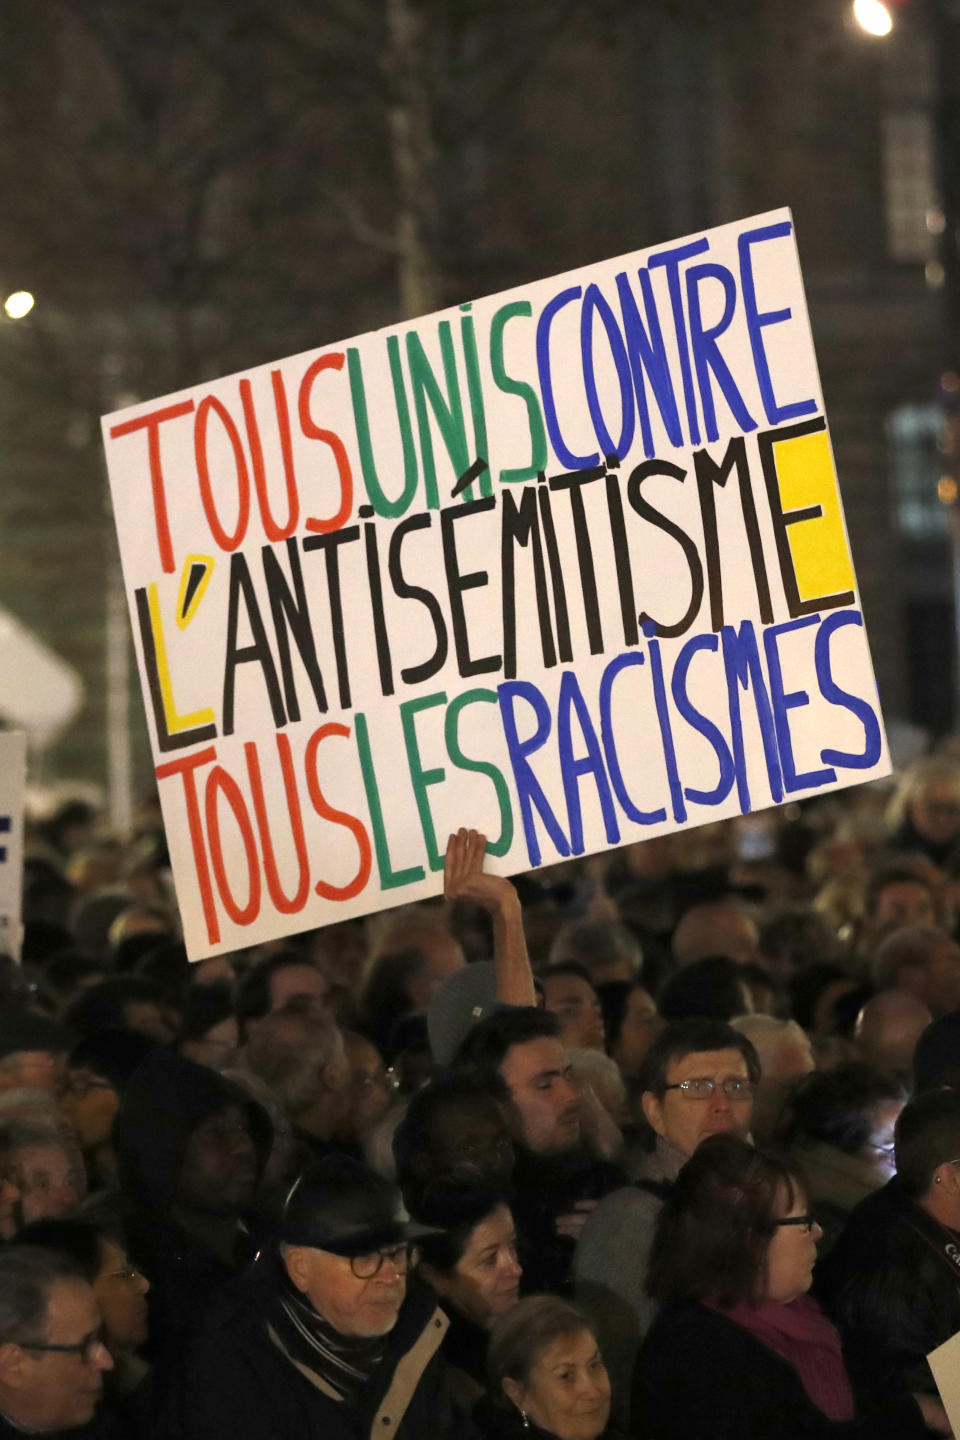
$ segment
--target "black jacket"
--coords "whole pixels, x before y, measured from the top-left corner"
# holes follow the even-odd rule
[[[579,1201],[600,1199],[626,1182],[623,1172],[614,1162],[598,1159],[581,1150],[555,1156],[536,1155],[521,1144],[516,1144],[516,1158],[513,1179],[514,1194],[511,1206],[517,1232],[518,1257],[523,1270],[520,1290],[524,1295],[545,1292],[565,1294],[572,1290],[572,1269],[576,1240],[556,1231],[556,1217],[572,1212]]]
[[[912,1440],[927,1435],[918,1407],[908,1395],[890,1390],[879,1370],[865,1385],[851,1372],[857,1415],[852,1422],[831,1421],[811,1402],[795,1369],[737,1323],[693,1300],[665,1307],[654,1322],[641,1349],[634,1374],[630,1432],[636,1440],[766,1440]]]
[[[953,1271],[939,1248],[951,1238],[910,1201],[895,1180],[860,1203],[852,1212],[831,1253],[816,1267],[814,1290],[851,1349],[863,1349],[884,1372],[898,1375],[910,1390],[934,1393],[935,1387],[925,1356],[960,1329],[960,1269]]]
[[[114,1125],[114,1141],[119,1167],[125,1226],[132,1258],[149,1280],[150,1353],[155,1356],[179,1341],[214,1291],[240,1270],[252,1257],[238,1231],[235,1256],[221,1258],[179,1224],[171,1215],[188,1140],[193,1130],[216,1112],[233,1105],[243,1110],[262,1161],[267,1157],[273,1130],[264,1109],[213,1070],[158,1047],[136,1071],[126,1090]]]
[[[156,1422],[147,1440],[374,1440],[475,1440],[473,1426],[452,1404],[447,1365],[440,1350],[448,1322],[428,1291],[411,1287],[387,1341],[385,1355],[358,1403],[335,1401],[269,1337],[266,1311],[275,1284],[272,1262],[264,1258],[214,1297],[178,1371],[156,1377]]]

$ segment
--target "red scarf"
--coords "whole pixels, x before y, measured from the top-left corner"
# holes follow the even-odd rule
[[[854,1400],[843,1357],[839,1333],[811,1296],[803,1295],[787,1304],[767,1299],[755,1305],[742,1300],[729,1309],[710,1299],[703,1302],[744,1328],[765,1346],[789,1362],[797,1373],[809,1398],[823,1414],[833,1421],[851,1421],[854,1417]]]

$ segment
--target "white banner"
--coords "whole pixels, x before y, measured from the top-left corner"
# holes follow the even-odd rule
[[[104,418],[104,435],[118,533],[174,873],[189,953],[199,957],[438,893],[447,833],[465,824],[489,835],[489,868],[507,874],[881,776],[890,768],[831,451],[790,214],[784,209],[202,385]]]

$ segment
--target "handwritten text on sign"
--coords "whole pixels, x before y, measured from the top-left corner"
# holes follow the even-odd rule
[[[493,868],[505,874],[885,774],[889,766],[831,454],[790,215],[782,210],[134,407],[103,421],[111,484],[169,842],[189,950],[194,958],[437,893],[446,834],[461,823],[486,830]]]

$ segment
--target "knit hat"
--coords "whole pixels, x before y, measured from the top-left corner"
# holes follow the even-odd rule
[[[496,971],[493,961],[475,961],[451,973],[438,988],[428,1006],[427,1019],[431,1050],[436,1063],[442,1067],[450,1064],[463,1041],[475,1025],[495,1012],[500,1006],[496,998]]]

